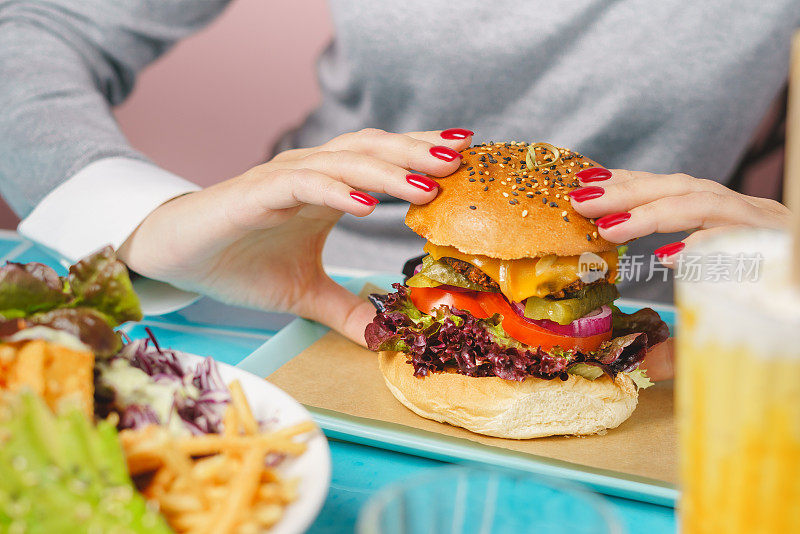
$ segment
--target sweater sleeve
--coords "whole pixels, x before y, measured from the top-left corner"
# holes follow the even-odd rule
[[[146,159],[127,144],[113,117],[111,107],[122,102],[132,89],[138,72],[161,55],[180,39],[202,28],[226,6],[228,0],[0,0],[0,192],[19,216],[25,217],[53,190],[92,162],[108,158]]]

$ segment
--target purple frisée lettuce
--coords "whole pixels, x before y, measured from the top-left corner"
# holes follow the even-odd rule
[[[433,311],[432,315],[425,314],[416,308],[407,295],[407,288],[399,284],[393,284],[396,292],[385,295],[371,295],[370,299],[379,312],[366,329],[365,339],[371,351],[396,351],[406,353],[416,376],[420,377],[449,368],[454,368],[461,374],[477,377],[497,376],[504,379],[521,381],[530,376],[545,379],[567,379],[570,367],[578,363],[597,367],[613,378],[620,373],[634,371],[642,361],[649,346],[648,331],[656,331],[659,339],[666,327],[657,315],[643,314],[630,321],[620,318],[614,335],[619,335],[596,350],[585,354],[572,350],[555,349],[549,352],[521,344],[506,334],[501,325],[502,317],[498,315],[481,320],[464,311],[443,306]],[[644,331],[630,332],[630,327],[643,327]]]
[[[160,348],[151,331],[147,329],[149,338],[132,341],[128,341],[118,353],[107,361],[99,364],[98,384],[103,391],[110,392],[109,406],[120,415],[120,429],[127,428],[137,429],[150,424],[157,424],[168,427],[176,433],[204,434],[221,432],[223,416],[230,399],[230,392],[224,383],[212,358],[205,359],[192,368],[183,365],[174,350]]]

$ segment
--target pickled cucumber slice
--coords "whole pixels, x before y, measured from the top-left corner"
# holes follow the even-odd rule
[[[482,286],[471,281],[444,261],[435,260],[432,256],[428,255],[422,259],[422,267],[419,272],[409,278],[406,282],[407,287],[435,287],[439,285],[450,285],[478,291],[485,290]]]
[[[620,296],[615,285],[607,283],[602,283],[586,287],[577,293],[574,297],[556,300],[548,298],[531,297],[527,299],[524,313],[526,317],[537,320],[548,319],[564,326],[597,308],[610,303]]]

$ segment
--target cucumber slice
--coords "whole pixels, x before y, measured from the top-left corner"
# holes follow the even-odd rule
[[[526,300],[525,316],[531,319],[538,320],[547,319],[562,325],[568,324],[595,309],[612,302],[620,296],[614,284],[604,283],[586,287],[577,293],[575,297],[557,300],[548,298],[530,297]]]

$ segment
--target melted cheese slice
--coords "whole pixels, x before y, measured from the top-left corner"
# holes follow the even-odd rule
[[[582,270],[586,273],[587,265],[580,265],[580,256],[560,256],[550,255],[540,258],[525,258],[513,260],[502,260],[481,255],[465,254],[453,247],[435,245],[427,241],[423,249],[435,259],[449,257],[465,261],[477,267],[499,284],[502,293],[512,300],[519,302],[531,296],[543,297],[559,291],[579,279]],[[616,278],[618,254],[615,249],[595,254],[605,261],[608,268],[605,279],[613,282]]]

